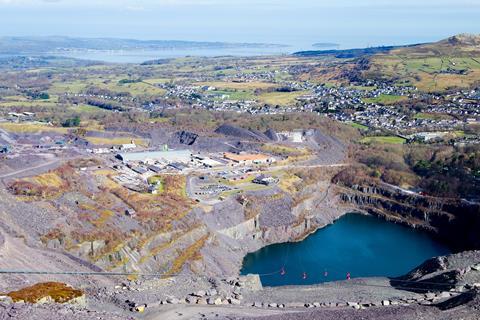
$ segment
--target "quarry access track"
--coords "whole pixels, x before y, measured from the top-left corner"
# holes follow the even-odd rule
[[[50,161],[49,161],[36,166],[22,169],[2,175],[0,175],[0,179],[5,179],[15,177],[19,178],[18,177],[22,176],[26,173],[30,173],[32,171],[37,171],[45,169],[47,171],[56,167],[64,161],[68,160],[70,159],[55,159]],[[28,175],[32,175],[30,174],[25,174]]]

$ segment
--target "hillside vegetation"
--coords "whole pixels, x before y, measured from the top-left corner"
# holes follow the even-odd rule
[[[466,88],[480,84],[480,36],[466,35],[459,35],[435,43],[412,46],[394,49],[388,52],[375,55],[369,59],[369,67],[362,73],[363,77],[367,78],[389,80],[401,85],[413,85],[424,91],[441,91],[456,88]]]

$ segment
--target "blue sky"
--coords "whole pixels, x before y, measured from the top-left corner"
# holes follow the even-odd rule
[[[300,0],[78,0],[0,0],[0,35],[60,35],[94,37],[123,37],[143,39],[170,39],[241,42],[262,42],[291,44],[301,47],[317,42],[336,42],[345,47],[364,47],[370,45],[402,44],[437,40],[459,33],[480,33],[480,0]]]

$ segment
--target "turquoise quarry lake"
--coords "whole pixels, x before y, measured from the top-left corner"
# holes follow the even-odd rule
[[[242,274],[260,274],[263,286],[298,285],[316,284],[330,281],[345,280],[349,272],[351,278],[380,276],[393,277],[403,275],[429,258],[450,253],[449,248],[434,239],[427,233],[385,221],[374,217],[357,214],[347,214],[331,225],[319,230],[301,242],[270,245],[246,256],[243,262]]]

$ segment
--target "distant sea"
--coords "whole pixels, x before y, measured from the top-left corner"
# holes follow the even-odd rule
[[[0,54],[0,58],[16,56],[48,56],[67,57],[85,60],[100,61],[110,63],[140,63],[151,60],[188,57],[215,57],[224,56],[247,57],[261,56],[288,55],[300,51],[338,49],[338,46],[334,47],[316,47],[313,45],[296,45],[253,47],[236,47],[214,48],[193,48],[189,49],[179,48],[175,48],[148,50],[81,50],[59,51],[31,54]]]
[[[151,60],[160,59],[185,57],[189,56],[202,57],[231,56],[244,57],[258,56],[279,55],[290,54],[301,49],[291,46],[273,47],[251,48],[246,47],[232,48],[179,49],[147,50],[93,50],[83,51],[53,52],[48,55],[62,56],[81,59],[109,62],[110,63],[140,63]]]

